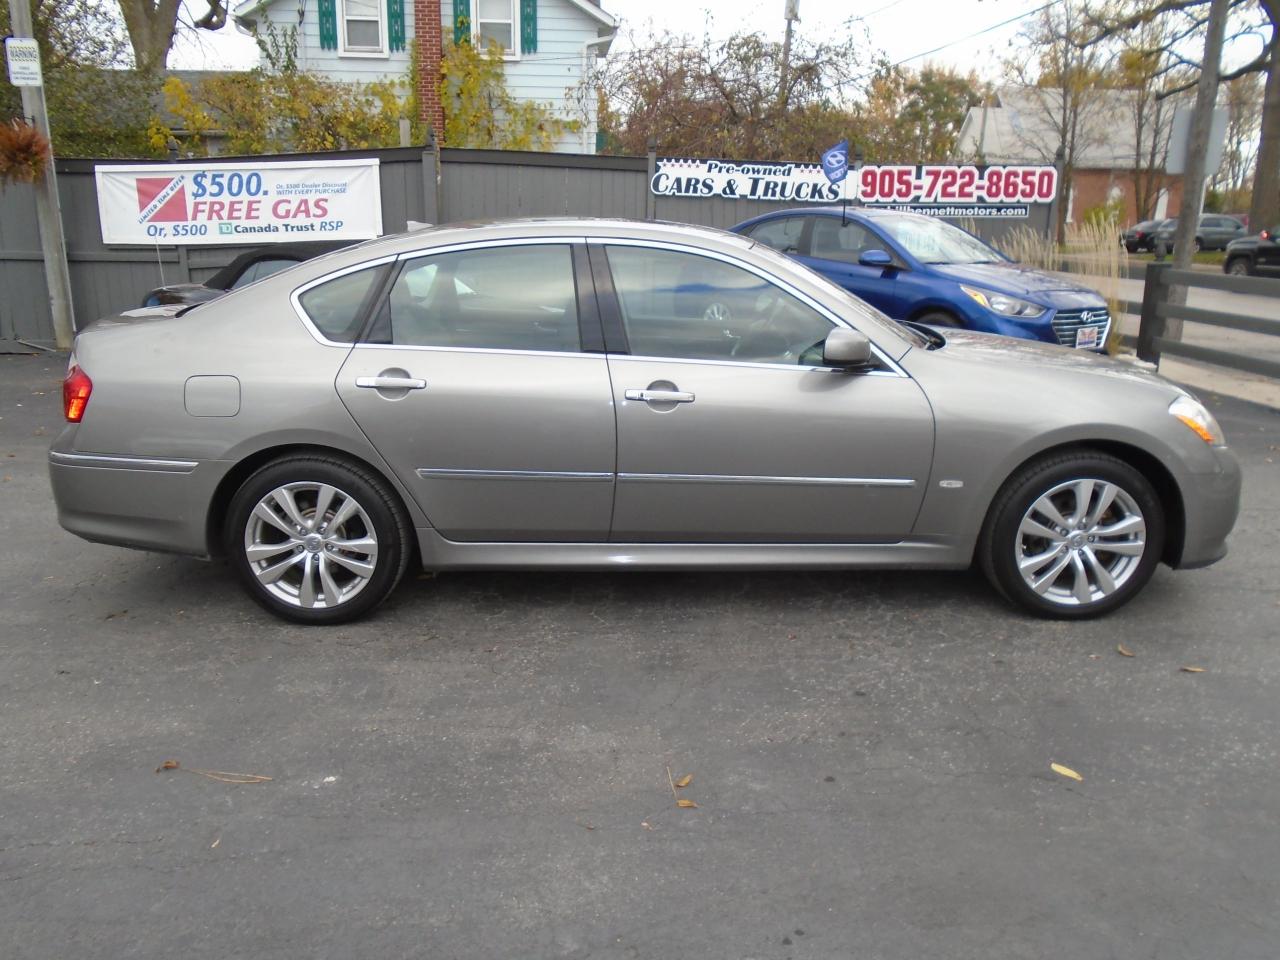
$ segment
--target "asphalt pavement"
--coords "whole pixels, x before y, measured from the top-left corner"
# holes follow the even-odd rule
[[[46,476],[45,451],[60,422],[61,358],[0,357],[0,711],[0,954],[9,960],[170,958],[766,958],[1274,960],[1280,947],[1280,593],[1280,413],[1231,399],[1210,398],[1245,467],[1245,505],[1228,558],[1205,571],[1160,571],[1143,595],[1111,618],[1073,625],[1032,619],[1008,609],[976,575],[960,573],[460,574],[408,580],[372,619],[335,629],[306,629],[273,620],[248,601],[221,565],[82,543],[57,527]],[[195,769],[270,777],[255,784],[226,783]]]

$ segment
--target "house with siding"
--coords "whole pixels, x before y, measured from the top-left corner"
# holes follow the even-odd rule
[[[438,93],[443,37],[488,44],[495,40],[504,51],[504,69],[508,91],[517,98],[547,104],[557,116],[580,125],[556,139],[555,150],[570,153],[595,153],[597,132],[596,97],[573,95],[598,58],[606,55],[617,30],[617,21],[594,0],[246,0],[234,9],[235,20],[244,27],[260,27],[268,21],[277,28],[297,29],[299,66],[339,81],[364,83],[407,78],[413,50],[421,59],[419,99],[425,120],[441,137],[444,116]]]

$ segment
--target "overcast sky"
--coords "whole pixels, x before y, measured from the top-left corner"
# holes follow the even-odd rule
[[[986,79],[998,79],[1002,60],[1026,18],[970,39],[963,39],[1042,5],[1042,0],[800,0],[800,32],[810,38],[826,38],[846,33],[851,18],[864,18],[854,26],[868,28],[872,45],[885,53],[891,62],[907,61],[909,66],[917,67],[926,62],[937,62],[965,70],[973,69]],[[761,31],[780,40],[783,32],[785,0],[603,0],[603,7],[622,21],[618,45],[625,47],[665,28],[694,35],[706,32],[718,40],[740,30]],[[256,47],[230,25],[215,35],[201,31],[199,41],[193,41],[186,30],[170,59],[170,67],[196,69],[245,68],[256,63]],[[1227,58],[1236,62],[1254,56],[1261,47],[1260,40],[1242,40]],[[918,56],[939,47],[945,47],[925,57]],[[202,11],[205,4],[196,0],[195,6]]]

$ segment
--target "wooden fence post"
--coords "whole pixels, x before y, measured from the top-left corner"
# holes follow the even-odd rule
[[[1156,340],[1163,337],[1165,333],[1166,319],[1158,314],[1158,307],[1168,301],[1169,287],[1164,276],[1171,264],[1154,262],[1147,265],[1140,316],[1140,323],[1137,341],[1137,355],[1139,359],[1159,365],[1160,353]]]

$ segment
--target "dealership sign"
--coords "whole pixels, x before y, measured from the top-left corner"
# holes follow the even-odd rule
[[[841,144],[824,154],[823,164],[734,162],[683,158],[659,158],[650,186],[653,194],[675,197],[716,197],[770,201],[827,203],[845,201],[952,217],[1026,217],[1032,204],[1052,203],[1058,189],[1058,172],[1052,165],[980,166],[969,164],[865,165],[832,182],[832,168],[839,168],[846,158]]]
[[[176,245],[255,244],[309,240],[364,240],[382,235],[379,163],[377,159],[321,161],[123,165],[98,165],[95,170],[103,242],[107,244],[153,244]]]

